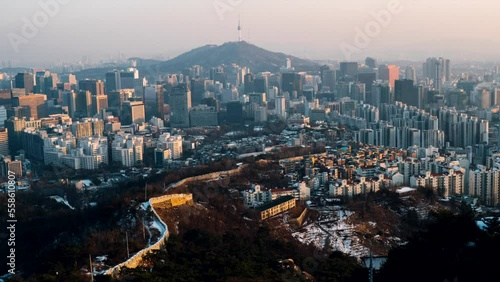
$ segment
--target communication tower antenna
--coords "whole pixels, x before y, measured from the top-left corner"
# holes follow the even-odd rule
[[[238,13],[238,26],[237,31],[238,29],[239,42],[243,41],[242,40],[241,25],[240,20],[240,16]]]

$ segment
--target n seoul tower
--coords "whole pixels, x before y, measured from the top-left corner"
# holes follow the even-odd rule
[[[241,29],[240,20],[240,16],[238,13],[238,26],[237,31],[238,29],[239,42],[243,41],[242,40]]]

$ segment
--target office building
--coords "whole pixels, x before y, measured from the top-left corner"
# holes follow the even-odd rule
[[[395,81],[399,79],[399,69],[397,66],[393,65],[380,65],[378,69],[378,77],[380,80],[387,81],[392,90],[395,88]]]
[[[277,96],[275,100],[275,114],[282,120],[286,120],[287,116],[286,107],[286,101],[285,97],[281,96]]]
[[[50,72],[46,71],[38,71],[35,73],[34,82],[34,88],[33,92],[36,93],[46,93],[45,90],[45,78],[49,76],[50,76]]]
[[[80,118],[87,117],[91,117],[92,115],[92,95],[90,91],[87,91],[81,90],[76,93],[76,107],[76,111],[75,116]]]
[[[105,83],[100,80],[93,80],[87,79],[85,80],[81,80],[78,82],[79,86],[79,90],[88,91],[93,95],[103,95],[105,94],[104,89],[104,84]]]
[[[241,124],[243,121],[243,106],[241,102],[237,101],[233,101],[226,104],[226,120],[228,124]]]
[[[144,105],[142,101],[125,101],[123,104],[121,113],[120,118],[120,120],[123,125],[138,124],[145,122],[145,110]]]
[[[211,107],[206,105],[198,105],[200,106],[192,107],[189,114],[190,116],[190,126],[193,127],[218,126],[218,112],[215,107]]]
[[[283,73],[281,79],[281,86],[282,93],[287,92],[289,93],[291,99],[295,99],[302,96],[302,94],[303,84],[301,75],[297,73]]]
[[[51,92],[49,91],[56,90],[59,79],[58,81],[58,75],[55,73],[50,74],[49,72],[49,75],[45,77],[44,78],[44,89],[41,93],[48,94]]]
[[[266,93],[249,93],[248,95],[250,104],[251,103],[257,104],[260,106],[268,105],[267,104]]]
[[[251,93],[255,91],[254,84],[254,75],[251,73],[246,73],[244,77],[244,94],[246,94]]]
[[[129,100],[129,96],[127,92],[123,91],[110,91],[112,92],[107,92],[108,100],[108,106],[113,112],[117,113],[117,114],[121,112],[122,106],[124,102],[125,101]]]
[[[76,114],[76,93],[73,91],[66,91],[62,92],[62,105],[63,107],[67,107],[67,112],[70,117],[73,118],[77,117]]]
[[[41,118],[46,117],[46,108],[45,103],[46,99],[46,95],[40,94],[32,94],[24,96],[15,97],[11,100],[14,107],[23,106],[28,106],[30,110],[30,115],[28,118],[38,119]]]
[[[170,96],[170,111],[171,109],[170,122],[171,126],[174,127],[186,128],[190,126],[189,117],[189,112],[192,106],[191,101],[191,92],[187,84],[183,83],[179,84],[172,89],[172,93]]]
[[[334,70],[329,69],[326,69],[322,70],[321,78],[322,82],[322,86],[321,91],[325,92],[332,91],[335,89],[336,81],[337,83],[336,71]]]
[[[25,90],[25,95],[27,95],[31,93],[33,93],[35,84],[33,74],[29,73],[19,73],[15,76],[14,81],[14,88],[23,89]]]
[[[363,83],[365,86],[366,95],[365,99],[365,103],[372,104],[373,103],[372,94],[372,88],[373,84],[376,80],[376,73],[374,72],[366,72],[362,73],[357,74],[357,80],[359,83]]]
[[[119,74],[120,78],[120,89],[135,89],[135,80],[139,78],[138,75],[138,71],[136,76],[136,71],[133,70],[135,69],[128,69],[130,70],[120,72]]]
[[[420,108],[424,106],[422,102],[423,102],[423,88],[419,86],[414,86],[414,82],[412,80],[408,80],[404,79],[405,80],[397,80],[395,83],[395,101],[399,101],[411,106],[414,106]]]
[[[154,85],[145,87],[144,92],[144,99],[146,115],[147,121],[153,117],[157,117],[163,119],[164,119],[164,95],[165,91],[162,85]]]
[[[114,72],[109,72],[105,74],[105,93],[109,94],[113,91],[119,91],[122,89],[121,86],[121,81],[120,72],[117,70],[112,71]]]
[[[253,84],[253,88],[254,92],[261,93],[268,93],[269,85],[269,77],[266,75],[262,75],[263,74],[260,75],[254,79]]]
[[[339,81],[350,82],[355,80],[358,74],[359,70],[359,66],[357,62],[340,62],[340,66],[338,78]]]
[[[96,114],[100,114],[102,110],[107,109],[108,107],[108,96],[104,95],[95,95],[97,96],[92,96],[92,109],[91,116],[95,116]]]
[[[195,106],[200,105],[203,98],[203,96],[206,90],[205,85],[205,80],[201,79],[192,79],[190,84],[190,88],[192,97],[192,106]]]

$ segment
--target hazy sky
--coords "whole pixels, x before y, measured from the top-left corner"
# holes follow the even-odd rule
[[[10,60],[13,66],[30,66],[81,60],[85,55],[93,63],[121,55],[125,57],[139,56],[147,58],[160,57],[168,58],[206,44],[219,44],[229,41],[237,41],[237,29],[238,13],[241,17],[243,39],[261,47],[274,51],[279,51],[304,58],[342,60],[348,59],[340,46],[351,46],[350,59],[358,60],[371,55],[381,60],[392,59],[422,60],[429,56],[443,56],[458,60],[500,60],[500,20],[498,16],[500,1],[495,0],[174,0],[10,0],[1,2],[2,18],[0,26],[0,63]],[[393,1],[399,5],[396,13],[391,12],[391,19],[384,25],[376,24],[372,13],[387,9]],[[58,11],[44,18],[45,13],[40,4],[60,1]],[[371,27],[372,31],[367,40],[356,43],[357,29],[364,30]],[[23,34],[23,28],[26,20],[36,25],[37,31]]]

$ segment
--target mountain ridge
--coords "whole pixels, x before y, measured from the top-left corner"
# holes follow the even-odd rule
[[[279,52],[270,51],[244,41],[239,42],[227,42],[220,45],[208,44],[195,48],[169,60],[163,61],[133,57],[128,60],[135,60],[141,76],[152,77],[157,77],[161,73],[175,73],[191,67],[195,65],[199,65],[206,69],[223,65],[229,65],[236,64],[242,67],[248,67],[254,73],[267,71],[274,72],[278,72],[281,67],[285,66],[287,58],[291,59],[292,65],[296,71],[310,71],[319,70],[320,63],[286,54]],[[103,67],[83,70],[75,73],[78,79],[82,79],[89,78],[93,79],[104,78],[106,72],[121,68],[125,69],[130,66],[122,65],[114,65],[116,66]]]
[[[319,63],[278,52],[270,51],[244,41],[239,42],[227,42],[221,45],[205,45],[191,50],[172,59],[159,64],[159,71],[168,71],[181,70],[195,65],[199,65],[203,67],[215,67],[219,65],[227,65],[236,64],[240,66],[249,67],[251,71],[258,72],[262,72],[266,71],[277,72],[281,67],[285,65],[287,57],[291,59],[292,63],[296,70],[301,71],[313,70],[319,68]]]

